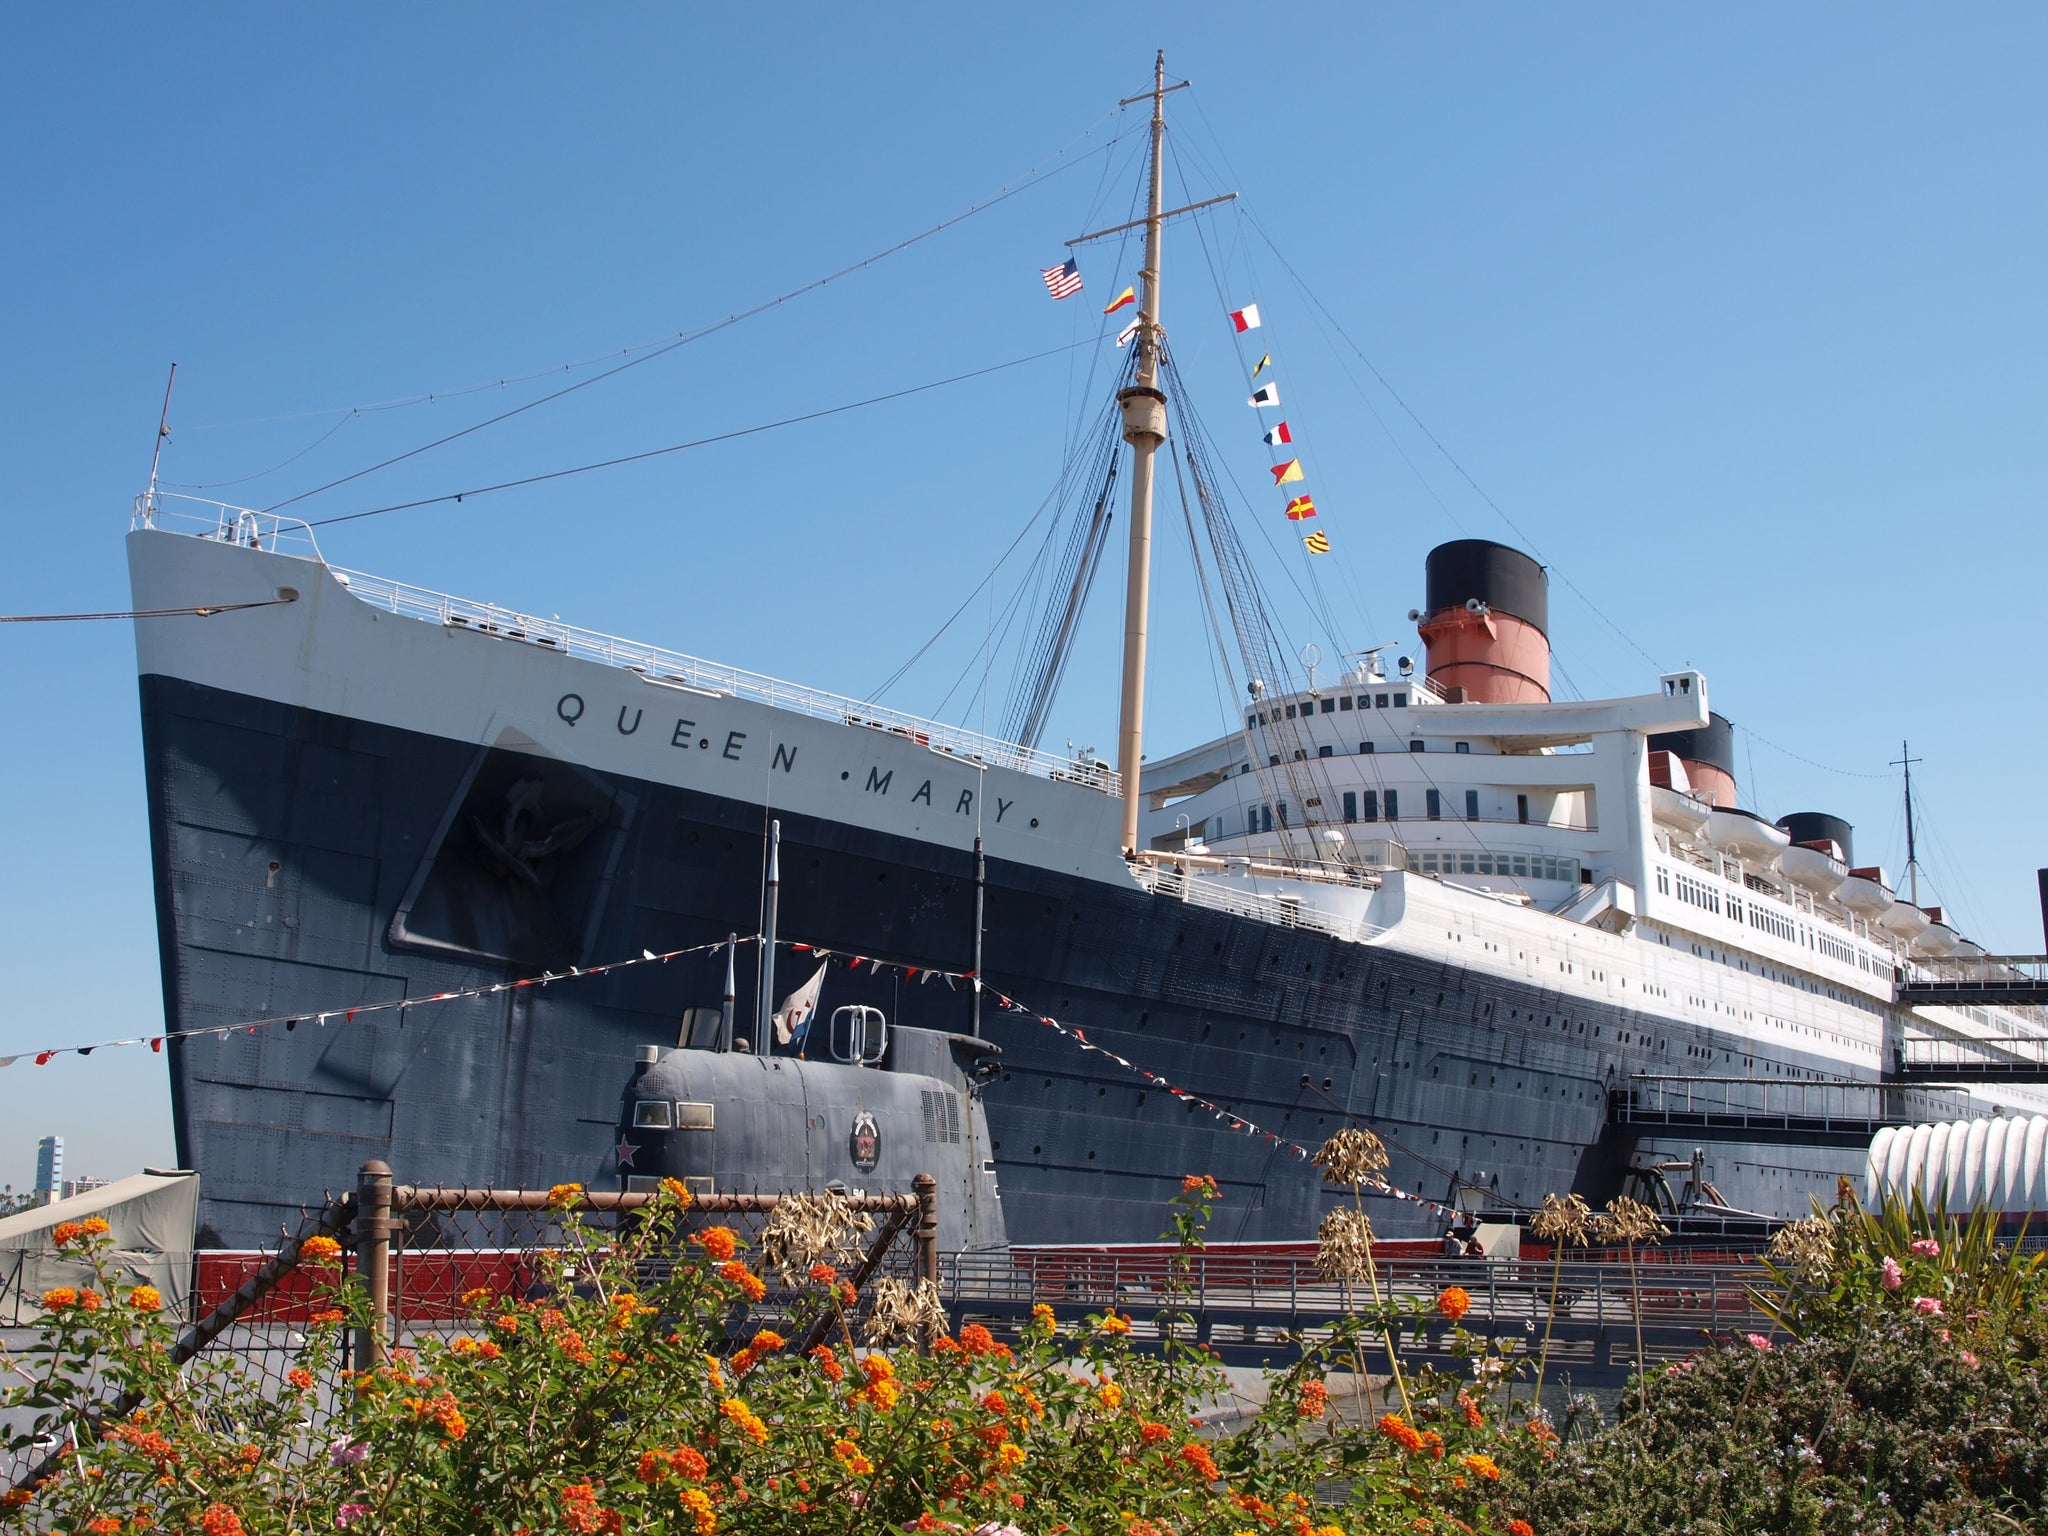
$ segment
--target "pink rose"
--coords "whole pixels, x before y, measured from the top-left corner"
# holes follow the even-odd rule
[[[1925,1315],[1938,1316],[1942,1315],[1942,1304],[1939,1299],[1931,1297],[1918,1297],[1913,1300],[1913,1309],[1917,1312]]]
[[[1940,1245],[1937,1240],[1929,1238],[1914,1241],[1910,1246],[1910,1251],[1914,1256],[1929,1258],[1938,1256],[1940,1252]]]
[[[1966,1366],[1974,1368],[1979,1364],[1977,1358],[1970,1350],[1964,1349],[1958,1352],[1961,1359]]]
[[[1886,1256],[1882,1263],[1881,1286],[1885,1291],[1895,1291],[1903,1285],[1902,1270],[1894,1258]]]
[[[338,1467],[359,1465],[367,1459],[370,1453],[370,1446],[366,1441],[336,1443],[330,1454],[332,1463]]]
[[[1747,1337],[1749,1343],[1759,1351],[1769,1351],[1773,1347],[1771,1341],[1765,1336],[1751,1332]]]

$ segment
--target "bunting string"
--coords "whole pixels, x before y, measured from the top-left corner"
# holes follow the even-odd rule
[[[27,1057],[40,1067],[61,1055],[89,1056],[96,1050],[147,1044],[151,1051],[161,1053],[165,1042],[207,1036],[224,1039],[282,1025],[288,1032],[304,1022],[324,1027],[337,1020],[350,1024],[365,1016],[394,1012],[405,1015],[415,1008],[506,993],[556,982],[599,976],[631,968],[719,950],[732,941],[719,941],[657,953],[643,948],[641,955],[588,967],[576,967],[495,983],[446,991],[426,996],[338,1007],[139,1036],[52,1047],[0,1056],[0,1068],[10,1067]],[[759,943],[758,934],[737,938],[739,946]]]
[[[1307,1162],[1313,1149],[1255,1123],[1230,1108],[1171,1082],[1168,1078],[1088,1038],[1085,1029],[1036,1011],[1023,1003],[981,983],[973,971],[956,972],[898,964],[868,956],[837,952],[801,943],[782,941],[777,945],[825,962],[842,961],[850,973],[866,968],[870,975],[891,971],[921,985],[937,977],[952,987],[966,981],[994,1000],[1003,1010],[1032,1020],[1053,1031],[1082,1052],[1104,1057],[1125,1071],[1186,1104],[1205,1111],[1231,1131],[1258,1138]],[[1439,1215],[1460,1215],[1457,1207],[1401,1188],[1382,1176],[1364,1186],[1370,1191],[1395,1200],[1417,1204]]]

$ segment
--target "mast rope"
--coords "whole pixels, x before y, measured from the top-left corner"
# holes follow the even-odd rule
[[[822,419],[973,380],[1096,344],[1093,337],[1082,341],[1048,349],[975,370],[825,408],[662,447],[473,488],[309,521],[308,527],[323,527],[448,502],[460,502],[466,499],[644,461]]]
[[[536,399],[261,509],[272,513],[536,409],[767,312],[877,264],[1111,149],[1123,135],[1119,134],[1083,154],[1041,172],[1035,167],[1024,179],[913,236],[819,278],[692,331],[681,332],[651,350]],[[1078,137],[1085,138],[1111,114],[1106,113]],[[350,408],[350,420],[363,408]],[[1066,145],[1054,157],[1066,154]]]

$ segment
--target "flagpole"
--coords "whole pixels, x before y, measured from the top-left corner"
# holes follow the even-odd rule
[[[1158,387],[1160,367],[1160,280],[1163,222],[1164,49],[1156,56],[1151,129],[1151,158],[1145,265],[1140,274],[1141,292],[1137,337],[1138,359],[1135,383],[1118,394],[1124,437],[1134,450],[1118,759],[1124,799],[1121,843],[1127,858],[1138,853],[1144,698],[1155,455],[1166,435],[1165,393]]]
[[[770,824],[765,900],[765,921],[760,966],[760,983],[755,1052],[761,1055],[772,1054],[774,1042],[772,1036],[775,1005],[775,948],[777,940],[780,876],[779,869],[780,820],[775,818]]]

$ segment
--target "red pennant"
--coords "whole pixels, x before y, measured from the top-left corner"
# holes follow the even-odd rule
[[[162,1050],[163,1042],[163,1037],[154,1037],[149,1040],[149,1045],[152,1052],[160,1054]]]

